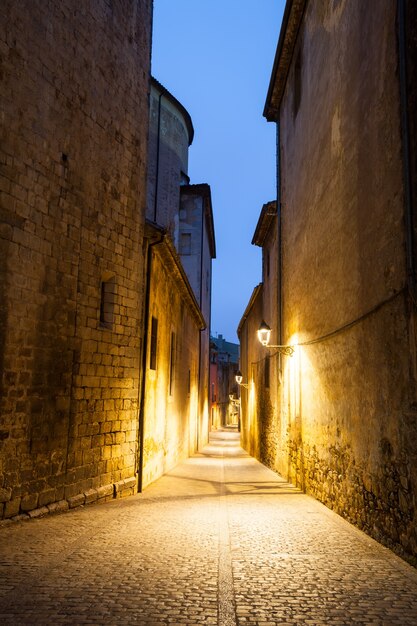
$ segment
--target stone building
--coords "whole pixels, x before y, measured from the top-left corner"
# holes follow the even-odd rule
[[[209,429],[209,405],[208,396],[209,374],[209,349],[211,301],[212,260],[216,254],[211,192],[209,184],[191,184],[188,175],[188,149],[192,142],[194,133],[191,117],[182,104],[163,86],[153,77],[151,83],[149,143],[148,150],[148,188],[147,219],[149,224],[164,231],[166,240],[171,240],[183,271],[177,278],[186,282],[185,289],[191,290],[205,323],[201,326],[194,345],[198,365],[196,370],[197,392],[195,396],[198,406],[190,411],[196,416],[197,424],[189,428],[194,432],[191,448],[187,442],[180,446],[184,452],[189,449],[193,452],[208,441]],[[175,314],[170,308],[172,303],[165,298],[166,323],[180,315],[178,310]],[[176,333],[176,342],[188,342],[187,333]],[[178,402],[178,409],[189,401],[187,396]],[[159,276],[151,273],[149,277],[151,281],[159,281]],[[148,417],[151,422],[160,418],[156,414]],[[156,411],[155,405],[148,405],[149,410]],[[167,428],[171,423],[171,417],[167,417]],[[188,420],[184,413],[182,420]],[[161,315],[165,314],[161,306]],[[165,379],[166,387],[169,379]],[[157,478],[157,472],[152,475]]]
[[[191,118],[184,106],[162,85],[152,76],[151,79],[149,126],[147,203],[146,214],[147,219],[156,224],[162,225],[169,233],[177,250],[179,249],[179,210],[181,186],[189,184],[188,169],[188,150],[194,138],[194,130]]]
[[[199,443],[200,357],[200,335],[206,328],[206,322],[184,270],[179,256],[169,235],[162,229],[147,223],[148,248],[146,310],[145,324],[146,328],[143,369],[145,373],[141,418],[142,446],[141,487],[145,487],[180,461],[197,451]]]
[[[240,324],[242,372],[247,376],[248,396],[242,415],[244,442],[268,465],[379,540],[411,558],[417,558],[417,409],[415,318],[416,288],[415,255],[416,165],[416,7],[411,1],[361,2],[318,0],[287,0],[264,113],[268,121],[277,123],[277,202],[263,208],[253,242],[263,248],[263,285],[257,289]],[[296,347],[292,357],[276,349],[255,345],[254,332],[262,319],[273,329],[270,344]]]
[[[211,317],[212,261],[216,256],[216,251],[211,192],[209,184],[195,184],[181,186],[180,200],[179,239],[179,252],[182,264],[186,273],[206,323],[206,328],[201,331],[199,341],[200,360],[199,365],[199,417],[198,440],[199,445],[207,442],[210,428],[209,419],[209,400],[208,396],[209,382],[210,327]]]
[[[0,517],[11,517],[23,512],[69,506],[136,490],[138,464],[138,401],[140,396],[143,292],[143,239],[145,218],[149,75],[152,1],[144,0],[80,2],[76,0],[44,3],[38,0],[2,0],[0,7],[1,87],[0,196],[0,373],[1,388],[0,441]]]
[[[238,386],[235,378],[239,368],[239,344],[226,341],[223,335],[219,334],[218,337],[210,337],[210,406],[211,424],[212,428],[219,428],[223,426],[238,426],[239,416],[239,399]]]

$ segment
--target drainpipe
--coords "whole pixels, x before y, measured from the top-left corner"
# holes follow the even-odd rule
[[[278,344],[283,345],[283,309],[282,286],[282,225],[281,202],[281,177],[280,154],[280,124],[278,120],[276,123],[277,132],[276,137],[276,169],[277,201],[277,226],[278,248],[277,260],[278,266],[278,286],[277,290],[278,306],[278,314],[279,318],[278,325]],[[281,383],[282,375],[282,356],[279,352],[278,359],[279,382]]]
[[[415,289],[415,284],[416,280],[415,273],[414,246],[413,223],[413,215],[411,193],[410,154],[408,116],[407,85],[406,44],[406,11],[405,0],[397,0],[397,7],[398,47],[399,63],[399,77],[401,112],[401,125],[403,160],[404,196],[405,211],[406,245],[407,281],[409,292],[414,301],[416,296]]]
[[[144,443],[144,421],[146,389],[146,377],[147,361],[149,326],[150,310],[151,273],[152,267],[152,251],[153,247],[161,243],[165,234],[162,229],[156,238],[148,243],[147,250],[146,273],[146,283],[144,313],[144,334],[142,350],[142,361],[141,384],[140,398],[139,417],[139,461],[137,473],[138,473],[138,492],[142,492],[143,488],[143,467],[144,461],[143,457]]]
[[[165,93],[165,89],[159,94],[158,107],[158,118],[157,135],[156,158],[156,173],[154,203],[154,214],[153,219],[154,223],[157,223],[157,210],[158,198],[159,176],[159,172],[160,150],[160,142],[161,120],[161,112],[162,106],[161,102],[163,97]]]

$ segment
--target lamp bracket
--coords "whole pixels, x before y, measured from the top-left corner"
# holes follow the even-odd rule
[[[273,345],[267,344],[266,347],[278,350],[278,352],[287,356],[293,356],[295,350],[293,346]]]

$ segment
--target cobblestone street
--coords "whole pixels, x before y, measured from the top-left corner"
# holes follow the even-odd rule
[[[270,626],[277,624],[397,624],[403,626],[417,624],[417,571],[312,499],[295,489],[238,448],[238,435],[231,432],[212,434],[211,444],[200,454],[192,458],[152,485],[143,494],[40,519],[7,524],[0,528],[0,621],[1,625],[36,624],[171,625]]]

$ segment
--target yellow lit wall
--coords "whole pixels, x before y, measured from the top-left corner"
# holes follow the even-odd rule
[[[198,398],[199,327],[189,301],[184,297],[179,275],[173,271],[173,266],[167,262],[168,255],[162,253],[162,245],[154,248],[152,260],[151,285],[149,319],[154,317],[158,322],[156,361],[156,369],[150,369],[151,324],[148,329],[148,353],[146,371],[146,383],[144,422],[144,444],[143,487],[147,485],[197,450],[198,432]],[[175,340],[172,357],[172,338],[174,334]]]

